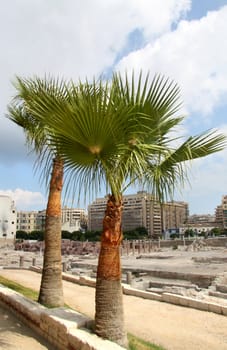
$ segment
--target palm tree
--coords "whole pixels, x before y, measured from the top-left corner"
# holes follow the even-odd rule
[[[43,122],[35,118],[36,111],[34,107],[35,102],[40,101],[41,95],[45,95],[54,100],[62,109],[67,97],[67,89],[63,82],[51,80],[47,81],[38,79],[38,78],[33,81],[25,80],[18,78],[15,86],[18,93],[9,107],[9,118],[15,123],[24,129],[28,146],[34,150],[38,156],[36,166],[39,167],[44,163],[45,172],[43,174],[44,177],[49,178],[49,173],[52,166],[52,171],[49,184],[49,193],[46,211],[45,236],[45,244],[42,277],[38,301],[42,304],[57,307],[64,305],[62,278],[61,241],[61,195],[63,183],[63,161],[57,151],[53,151],[48,144],[48,135],[51,131],[46,128]],[[43,117],[47,112],[51,117],[52,112],[51,108],[41,111]]]
[[[42,101],[36,105],[36,117],[52,131],[48,136],[48,142],[51,147],[59,152],[67,170],[68,178],[72,179],[73,189],[81,192],[83,188],[85,195],[100,191],[104,182],[106,189],[106,193],[111,193],[108,197],[101,238],[101,247],[97,270],[95,330],[99,336],[115,341],[121,345],[126,345],[126,336],[124,324],[121,280],[120,247],[122,236],[121,224],[123,205],[122,196],[126,188],[132,184],[148,187],[157,199],[161,200],[166,196],[172,193],[178,182],[182,185],[187,178],[186,173],[185,162],[224,149],[225,137],[212,132],[189,138],[178,147],[174,146],[171,131],[182,121],[182,117],[176,115],[179,110],[179,89],[175,84],[167,79],[157,76],[150,82],[148,74],[144,79],[140,74],[137,84],[133,74],[131,79],[115,74],[111,82],[96,81],[81,83],[77,85],[71,84],[69,100],[64,109],[64,113],[58,113],[58,107],[52,104],[52,110],[56,111],[50,116],[43,116],[41,112],[50,102],[47,96],[42,96]]]

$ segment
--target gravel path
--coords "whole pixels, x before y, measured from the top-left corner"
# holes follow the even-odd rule
[[[125,319],[127,331],[132,333],[157,344],[160,344],[168,350],[227,350],[227,317],[211,313],[164,303],[124,295],[124,299]],[[95,292],[94,288],[87,287],[74,284],[64,281],[64,292],[66,304],[87,315],[93,318],[95,309],[94,302]],[[40,285],[40,274],[31,271],[9,270],[1,270],[0,275],[18,282],[28,287],[32,287],[38,290]],[[34,346],[29,348],[36,349]]]

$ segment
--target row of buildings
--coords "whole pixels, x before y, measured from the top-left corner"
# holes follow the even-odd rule
[[[45,230],[46,210],[40,211],[17,211],[17,217],[16,230],[20,230],[28,232],[31,232],[36,230],[41,231]],[[72,208],[65,207],[62,208],[62,230],[69,231],[67,232],[72,232],[81,230],[85,227],[87,227],[87,216],[84,209]]]
[[[123,199],[124,209],[123,207],[122,227],[123,231],[129,231],[139,227],[146,227],[149,236],[159,236],[163,234],[168,234],[177,232],[182,224],[186,223],[189,215],[188,203],[172,201],[161,204],[153,199],[152,195],[143,190],[136,193],[138,194],[125,195]],[[98,199],[90,205],[88,207],[88,230],[92,231],[101,230],[102,228],[102,222],[106,207],[107,197]]]
[[[203,232],[209,232],[212,228],[217,227],[227,229],[227,196],[223,196],[222,202],[216,209],[215,215],[197,215],[189,216],[189,212],[188,203],[177,201],[166,202],[161,204],[153,199],[152,195],[144,191],[140,191],[135,194],[124,195],[124,206],[122,222],[122,227],[123,231],[129,231],[139,227],[145,227],[150,237],[158,237],[162,236],[167,238],[173,233],[184,234],[185,231],[191,229],[198,233]],[[44,230],[46,213],[45,210],[39,211],[16,211],[15,204],[9,196],[0,196],[0,238],[14,238],[17,230],[22,230],[27,232],[31,232],[35,230]],[[80,230],[86,228],[90,231],[97,231],[102,230],[102,223],[106,207],[107,197],[97,199],[88,206],[88,213],[83,209],[62,207],[62,230],[71,232]]]

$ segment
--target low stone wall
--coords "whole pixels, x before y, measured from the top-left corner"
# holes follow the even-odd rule
[[[107,340],[104,340],[89,331],[89,325],[91,325],[91,319],[71,309],[63,308],[48,309],[41,305],[24,297],[20,294],[3,286],[0,285],[0,304],[7,308],[25,323],[36,331],[40,335],[46,339],[59,350],[119,350],[123,348],[116,344]]]
[[[184,296],[182,296],[170,293],[156,294],[158,293],[149,292],[133,288],[126,284],[122,284],[124,294],[143,298],[162,302],[166,302],[181,306],[183,306],[197,309],[199,310],[208,311],[227,316],[227,306],[225,306],[218,304],[201,300],[196,299]],[[71,282],[76,283],[87,286],[94,287],[96,283],[94,279],[87,277],[83,276],[83,277],[74,276],[63,273],[63,279]]]
[[[189,281],[194,284],[198,285],[201,288],[208,288],[216,278],[216,274],[209,274],[189,273],[171,271],[153,270],[152,270],[141,268],[142,269],[132,268],[123,268],[122,271],[125,272],[130,271],[135,274],[138,273],[138,274],[145,273],[150,276],[155,277],[169,279],[182,280]]]
[[[159,247],[160,249],[163,248],[171,248],[175,246],[190,246],[196,238],[194,237],[190,239],[185,238],[184,240],[182,239],[166,240],[154,241],[153,244],[156,248]],[[209,247],[226,247],[227,245],[227,237],[211,238],[205,239],[198,237]]]
[[[131,295],[144,298],[147,299],[154,300],[162,302],[166,302],[177,305],[181,306],[188,307],[204,311],[208,311],[219,314],[227,316],[227,306],[223,306],[219,304],[214,303],[195,299],[189,297],[181,296],[175,294],[169,293],[164,293],[161,295],[155,293],[134,289],[127,286],[123,287],[124,294]]]

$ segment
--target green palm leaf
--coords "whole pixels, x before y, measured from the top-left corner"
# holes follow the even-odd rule
[[[60,154],[65,163],[67,183],[67,190],[72,185],[73,190],[83,191],[87,194],[99,192],[103,184],[116,196],[132,183],[149,186],[159,198],[172,193],[177,182],[182,185],[187,178],[185,162],[219,151],[225,147],[225,137],[212,131],[206,132],[200,135],[188,138],[180,147],[173,149],[172,134],[174,130],[181,122],[183,118],[177,114],[181,105],[179,88],[175,83],[157,74],[151,81],[148,73],[145,77],[141,72],[137,80],[133,72],[131,78],[127,74],[123,77],[116,73],[110,82],[99,80],[80,82],[76,85],[72,82],[66,84],[62,79],[17,79],[19,95],[16,100],[26,99],[23,112],[33,117],[35,125],[45,130],[45,142],[51,151]]]

